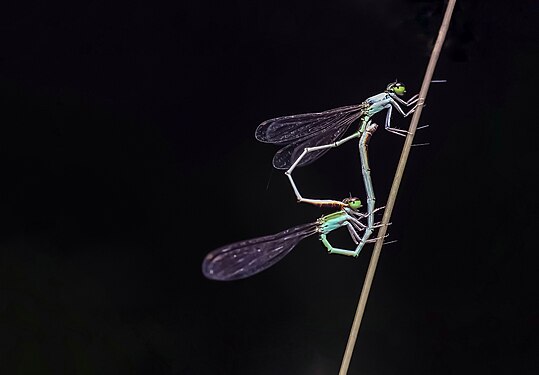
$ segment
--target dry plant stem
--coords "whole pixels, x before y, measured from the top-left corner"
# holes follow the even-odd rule
[[[417,108],[413,115],[409,129],[394,178],[377,237],[378,239],[375,245],[365,279],[344,355],[339,373],[339,375],[346,375],[352,355],[371,286],[387,230],[387,225],[389,222],[405,167],[410,150],[427,94],[437,62],[450,22],[456,0],[449,0],[438,36],[432,52],[419,95],[419,100]]]

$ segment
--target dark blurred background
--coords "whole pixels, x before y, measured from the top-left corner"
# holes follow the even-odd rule
[[[268,234],[318,218],[329,211],[296,203],[284,173],[272,170],[271,159],[277,148],[254,140],[255,126],[269,118],[359,103],[396,79],[406,83],[409,95],[418,92],[445,8],[445,1],[252,1],[222,2],[56,2],[24,1],[3,5],[0,14],[0,170],[2,174],[0,250],[0,366],[2,374],[337,374],[373,246],[366,247],[358,259],[328,255],[315,236],[304,241],[278,265],[249,279],[225,284],[204,279],[199,268],[206,253],[227,243]],[[349,374],[532,373],[536,361],[538,315],[536,286],[537,168],[536,94],[538,86],[538,3],[524,0],[516,2],[458,1],[434,78],[448,81],[431,86],[420,123],[431,126],[418,132],[414,141],[430,145],[412,149],[393,214],[389,240],[398,240],[382,251]],[[364,197],[356,144],[349,143],[294,174],[304,196],[341,199],[350,195]],[[385,204],[404,139],[379,130],[370,143],[371,169],[379,205]],[[394,125],[405,128],[410,121],[394,114]]]

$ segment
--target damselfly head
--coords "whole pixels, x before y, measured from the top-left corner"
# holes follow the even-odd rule
[[[394,82],[390,83],[387,87],[386,91],[395,93],[395,94],[400,96],[404,95],[405,92],[406,94],[406,90],[405,85],[397,81]]]
[[[351,198],[345,198],[343,201],[347,206],[354,210],[357,210],[362,207],[362,203],[361,203],[360,199],[353,197],[349,197]]]

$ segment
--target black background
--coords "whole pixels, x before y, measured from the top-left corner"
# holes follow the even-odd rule
[[[328,211],[297,204],[283,172],[272,171],[271,159],[277,148],[254,140],[254,129],[263,120],[282,115],[317,111],[361,102],[397,78],[407,85],[409,95],[418,92],[445,7],[443,1],[401,1],[353,1],[109,2],[20,2],[1,9],[0,108],[1,155],[0,324],[2,374],[337,374],[372,249],[369,245],[358,259],[328,255],[315,237],[306,239],[278,265],[250,279],[225,284],[204,279],[199,268],[206,253],[227,243],[273,233],[317,218]],[[416,134],[415,142],[431,144],[412,149],[392,218],[391,238],[399,241],[383,249],[349,374],[532,373],[536,363],[537,281],[536,127],[538,6],[532,2],[459,1],[434,77],[449,82],[431,86],[420,123],[431,125]],[[310,166],[295,172],[303,196],[340,199],[352,195],[364,197],[356,147],[351,143],[331,152]],[[385,203],[404,140],[380,129],[370,143],[371,169],[379,205]],[[395,126],[406,127],[410,121],[395,114]]]

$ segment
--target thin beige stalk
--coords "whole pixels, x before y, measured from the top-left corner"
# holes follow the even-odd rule
[[[409,129],[409,133],[406,138],[394,178],[377,237],[379,238],[375,245],[372,255],[359,300],[346,348],[340,368],[339,375],[346,375],[353,352],[372,282],[386,234],[387,228],[395,202],[400,184],[413,140],[432,78],[438,59],[449,25],[456,0],[449,0],[436,42],[433,49],[425,74],[419,95],[418,105],[413,115]]]

